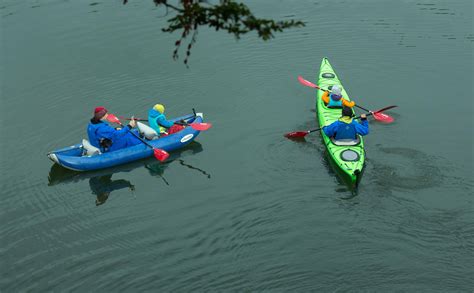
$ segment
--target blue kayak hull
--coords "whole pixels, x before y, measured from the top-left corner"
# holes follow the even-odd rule
[[[48,157],[54,162],[68,169],[76,171],[88,171],[102,169],[124,164],[149,157],[153,156],[154,150],[144,144],[140,144],[127,148],[122,149],[93,156],[82,156],[83,151],[81,143],[72,146],[53,151],[48,153]],[[151,146],[170,152],[181,148],[192,142],[199,135],[200,131],[194,129],[188,126],[185,129],[174,134],[163,137],[156,140],[147,141]],[[170,121],[178,121],[185,118],[188,122],[194,122],[199,123],[203,122],[202,114],[195,117],[191,115],[184,116],[173,119]]]

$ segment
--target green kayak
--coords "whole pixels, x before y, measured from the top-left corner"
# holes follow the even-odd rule
[[[365,156],[364,146],[362,137],[360,136],[355,140],[336,141],[327,136],[321,131],[322,137],[328,153],[330,163],[334,168],[340,177],[350,186],[356,188],[361,178],[364,166]],[[318,78],[318,84],[321,88],[330,90],[333,85],[339,85],[342,89],[343,98],[349,101],[351,101],[340,81],[329,62],[327,58],[323,58],[320,68],[320,72]],[[341,108],[328,108],[322,100],[323,91],[317,91],[317,97],[316,101],[317,115],[320,127],[326,126],[341,118]]]

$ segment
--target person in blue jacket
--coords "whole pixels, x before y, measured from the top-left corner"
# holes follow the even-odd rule
[[[90,143],[94,146],[98,148],[103,152],[109,152],[132,146],[142,143],[141,141],[129,132],[136,126],[136,121],[132,119],[128,125],[120,129],[116,129],[112,127],[107,123],[105,121],[107,117],[107,110],[103,107],[96,107],[94,111],[94,117],[90,121],[87,128],[87,131]]]
[[[364,136],[369,133],[369,128],[367,118],[365,114],[361,114],[361,123],[359,123],[352,118],[353,114],[352,108],[348,107],[343,107],[342,112],[342,117],[338,120],[327,126],[324,126],[322,129],[327,136],[336,138],[334,140],[357,139],[357,134]]]
[[[171,128],[174,124],[178,125],[172,121],[167,120],[165,114],[164,116],[165,108],[162,104],[156,104],[154,107],[149,110],[148,116],[148,120],[150,127],[151,127],[160,134],[163,134],[167,132],[167,129]]]

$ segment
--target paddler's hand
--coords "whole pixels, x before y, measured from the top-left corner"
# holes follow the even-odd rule
[[[133,116],[132,116],[130,121],[128,125],[132,128],[136,127],[136,121]]]
[[[362,119],[360,120],[366,120],[367,118],[366,114],[361,114],[360,118]]]

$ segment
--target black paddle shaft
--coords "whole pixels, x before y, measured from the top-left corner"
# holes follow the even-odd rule
[[[177,121],[173,123],[180,125],[187,126],[190,124],[186,122],[187,121],[183,122]],[[148,119],[144,119],[134,118],[133,120],[138,121],[144,121],[148,122]],[[131,118],[124,118],[127,120],[132,120]],[[162,126],[161,124],[160,126]]]
[[[123,124],[119,122],[119,125],[123,127],[127,127],[128,129],[129,133],[130,133],[142,142],[147,146],[153,149],[155,149],[155,147],[154,147],[148,143],[143,139],[136,134],[129,128],[128,127],[129,126],[124,126]],[[135,118],[134,120],[136,120]]]
[[[366,115],[365,113],[366,117],[373,115],[375,113],[379,113],[393,108],[397,107],[396,105],[392,105],[381,109],[374,112],[371,112],[367,114]],[[315,129],[309,130],[308,129],[307,133],[310,133],[322,130],[322,128],[323,127]],[[353,119],[360,119],[361,117],[362,116],[358,116]]]

